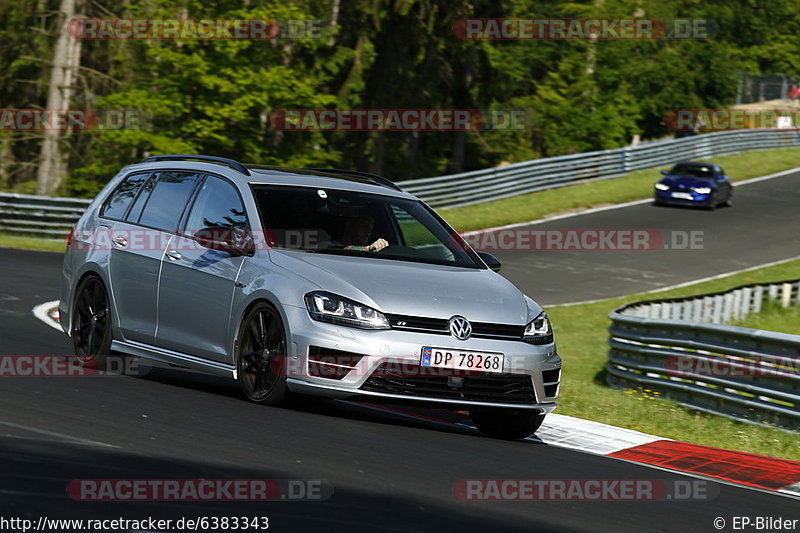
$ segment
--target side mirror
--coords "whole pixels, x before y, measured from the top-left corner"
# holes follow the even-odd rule
[[[486,252],[478,251],[479,256],[490,269],[496,272],[500,270],[501,266],[500,261],[496,257],[491,254]]]
[[[663,175],[668,175],[669,173],[669,171],[667,170],[662,170],[659,172]]]
[[[234,256],[243,255],[248,251],[240,245],[240,238],[235,231],[229,228],[219,227],[211,227],[197,231],[193,236],[194,240],[204,247],[212,250],[226,252]]]

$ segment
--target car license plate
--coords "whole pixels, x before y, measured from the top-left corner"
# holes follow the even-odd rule
[[[467,351],[449,348],[423,347],[419,365],[425,367],[444,368],[449,369],[488,372],[503,372],[504,355],[500,353]]]
[[[672,197],[677,199],[692,200],[693,196],[689,193],[681,192],[672,192],[671,195]]]

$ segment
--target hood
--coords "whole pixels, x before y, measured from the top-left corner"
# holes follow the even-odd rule
[[[713,189],[715,186],[714,180],[707,178],[700,178],[695,176],[685,175],[687,176],[679,175],[667,175],[659,182],[674,188],[683,188],[688,189],[694,187],[709,187]]]
[[[449,318],[454,315],[461,315],[471,321],[522,325],[528,321],[528,304],[524,295],[511,282],[489,269],[477,269],[359,257],[330,255],[297,251],[270,250],[270,258],[273,263],[307,279],[314,286],[308,290],[318,289],[337,294],[375,308],[384,313],[439,318]],[[531,303],[537,315],[540,310],[537,304]]]

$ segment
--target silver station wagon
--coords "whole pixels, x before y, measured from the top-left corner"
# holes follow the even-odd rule
[[[299,395],[378,402],[418,403],[468,411],[477,428],[488,437],[515,439],[532,435],[556,405],[561,365],[550,324],[542,308],[495,271],[501,266],[492,255],[475,251],[427,205],[381,176],[337,169],[298,169],[249,165],[214,156],[168,155],[151,157],[121,170],[96,197],[71,233],[64,262],[60,310],[63,330],[70,335],[80,364],[103,368],[110,353],[128,354],[237,379],[249,400],[275,406]]]

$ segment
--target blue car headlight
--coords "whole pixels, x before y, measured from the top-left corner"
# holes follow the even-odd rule
[[[656,182],[655,187],[657,190],[666,191],[670,189],[670,187],[669,186],[662,183],[657,183]]]
[[[697,187],[693,188],[693,191],[699,194],[707,194],[711,193],[711,188],[709,187]]]

